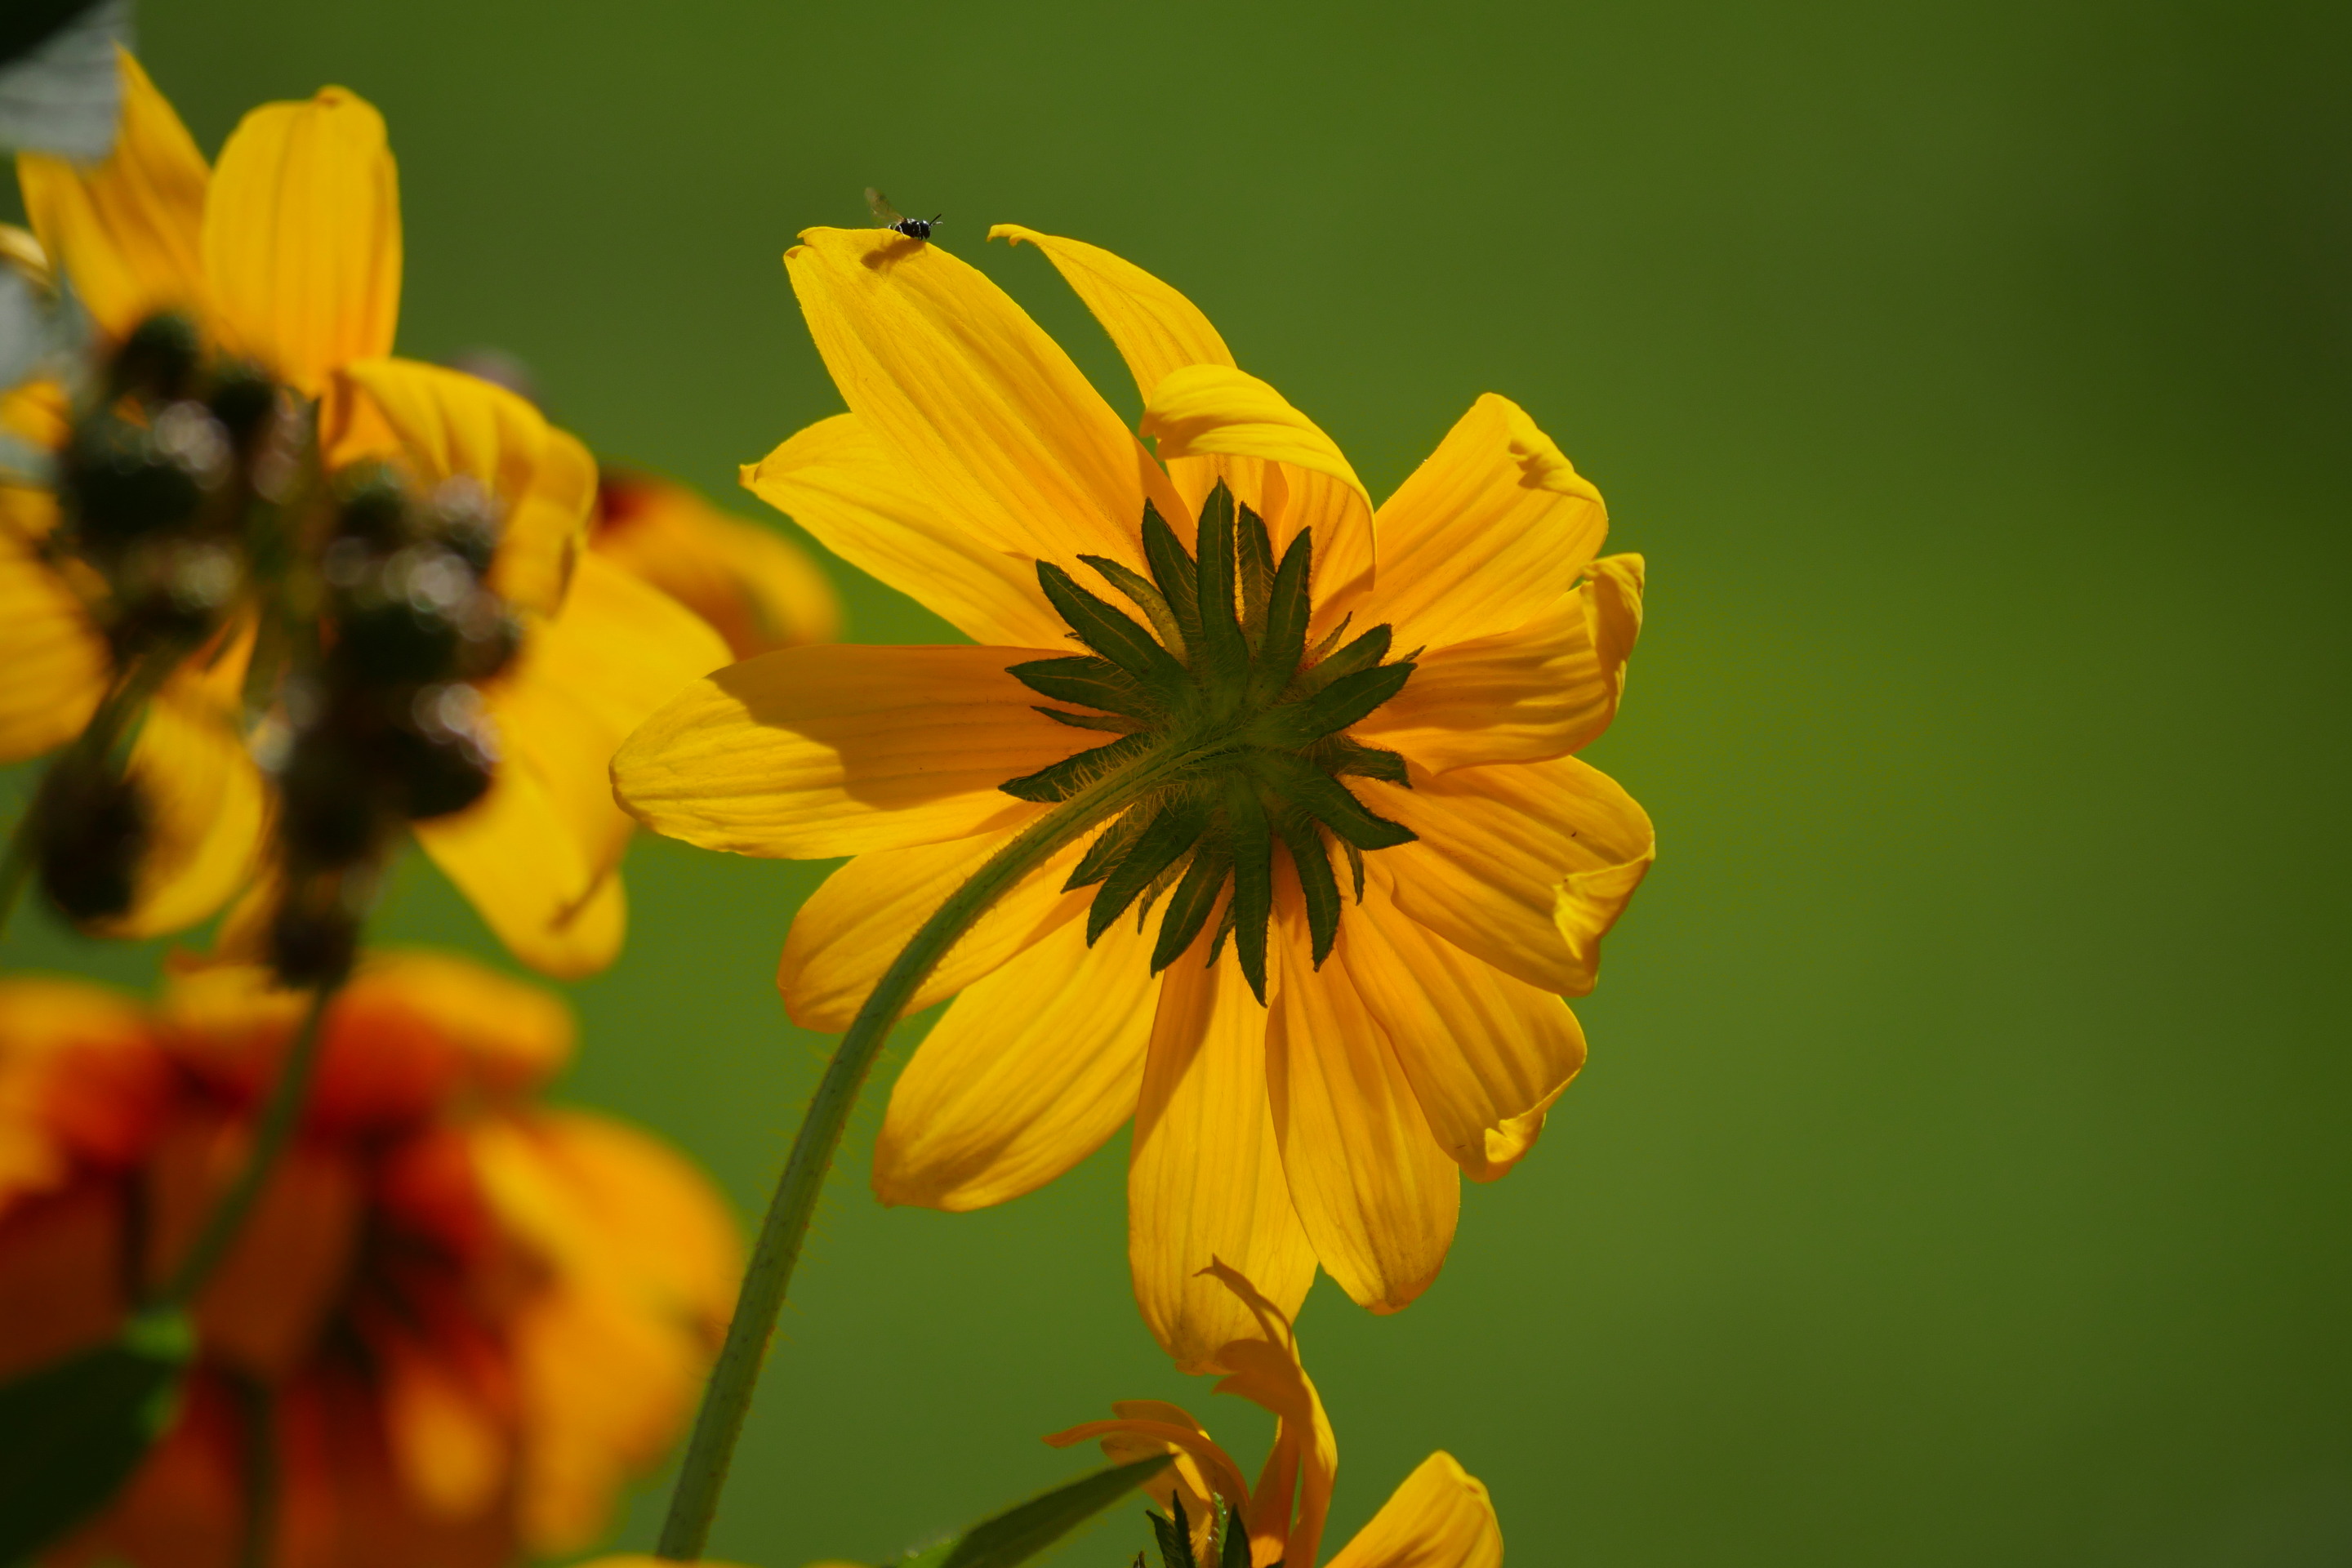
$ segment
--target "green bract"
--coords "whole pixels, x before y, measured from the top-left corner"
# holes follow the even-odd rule
[[[1055,804],[1139,763],[1181,755],[1185,763],[1105,827],[1066,883],[1068,889],[1099,884],[1087,923],[1090,943],[1139,899],[1139,927],[1172,884],[1151,962],[1155,974],[1191,946],[1230,882],[1232,893],[1210,952],[1213,962],[1229,933],[1252,989],[1263,1004],[1276,842],[1297,871],[1317,965],[1330,952],[1341,906],[1328,845],[1335,837],[1349,861],[1357,899],[1363,893],[1361,853],[1413,840],[1412,831],[1367,810],[1340,780],[1352,774],[1407,784],[1403,758],[1341,733],[1398,693],[1414,670],[1412,655],[1390,661],[1391,627],[1379,625],[1343,643],[1344,623],[1310,648],[1312,531],[1303,528],[1276,562],[1265,523],[1220,482],[1202,507],[1194,553],[1148,502],[1141,527],[1149,578],[1105,557],[1079,557],[1143,613],[1148,626],[1044,561],[1036,568],[1045,595],[1091,654],[1024,662],[1008,671],[1041,695],[1097,711],[1039,710],[1066,724],[1117,732],[1120,738],[1000,786],[1019,799]]]

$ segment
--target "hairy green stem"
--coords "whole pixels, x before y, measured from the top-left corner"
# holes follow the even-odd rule
[[[297,1127],[322,1048],[324,1016],[338,987],[325,984],[314,991],[290,1044],[244,1164],[229,1189],[214,1206],[199,1236],[151,1305],[184,1308],[191,1302],[236,1239]]]
[[[922,984],[954,942],[1005,892],[1058,851],[1181,772],[1213,745],[1147,756],[1053,808],[993,855],[925,922],[885,972],[837,1047],[810,1104],[761,1227],[730,1323],[695,1426],[656,1552],[662,1559],[688,1563],[700,1559],[758,1379],[816,1203],[851,1110],[888,1034]]]

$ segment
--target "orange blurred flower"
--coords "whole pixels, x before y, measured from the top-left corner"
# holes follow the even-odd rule
[[[178,1421],[116,1504],[58,1553],[62,1561],[126,1560],[141,1568],[227,1568],[241,1558],[258,1479],[276,1477],[269,1562],[283,1568],[490,1564],[579,1549],[595,1538],[623,1479],[656,1462],[682,1426],[732,1301],[740,1251],[731,1224],[707,1182],[677,1154],[618,1121],[530,1101],[572,1048],[572,1019],[559,999],[453,958],[411,952],[369,959],[331,1011],[306,1121],[239,1239],[196,1303],[201,1357]],[[142,1289],[165,1276],[234,1173],[303,1002],[252,969],[207,968],[175,976],[153,1010],[79,982],[0,979],[0,1376],[10,1375],[106,1335]]]

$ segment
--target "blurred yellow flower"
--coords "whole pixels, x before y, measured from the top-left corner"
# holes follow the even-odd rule
[[[570,1055],[573,1023],[559,999],[454,958],[407,952],[367,960],[327,1016],[323,1055],[302,1126],[242,1235],[195,1303],[200,1359],[180,1416],[116,1503],[58,1552],[155,1568],[220,1568],[251,1559],[294,1568],[489,1568],[584,1547],[599,1533],[624,1479],[654,1465],[684,1422],[733,1298],[739,1244],[720,1202],[698,1171],[643,1133],[601,1115],[537,1107],[531,1098]],[[0,979],[0,1378],[100,1340],[117,1326],[138,1283],[163,1279],[236,1169],[303,1003],[256,971],[211,966],[174,977],[156,1009],[74,981]],[[266,1437],[282,1479],[273,1541],[257,1556],[246,1553],[250,1468]]]
[[[597,474],[586,448],[512,393],[456,372],[391,357],[403,260],[395,170],[379,112],[341,88],[250,112],[210,170],[170,106],[125,54],[123,121],[114,153],[92,167],[30,153],[17,159],[27,212],[47,254],[69,280],[103,339],[118,342],[157,310],[187,311],[220,352],[251,359],[316,405],[322,457],[331,468],[373,457],[391,460],[424,488],[464,477],[495,497],[502,528],[487,581],[527,622],[522,656],[483,690],[503,757],[489,794],[468,810],[415,825],[416,837],[520,959],[558,976],[589,973],[609,963],[621,943],[625,913],[617,868],[631,828],[604,786],[603,761],[637,721],[687,680],[725,661],[724,644],[699,620],[637,577],[583,548]],[[168,680],[150,708],[130,763],[154,822],[129,911],[102,927],[124,936],[168,932],[200,921],[256,878],[268,812],[268,791],[247,748],[241,710],[256,623],[240,613]],[[52,499],[16,489],[0,514],[0,655],[13,677],[0,700],[0,761],[41,753],[79,733],[107,688],[106,647],[72,579],[41,547],[57,517]],[[14,427],[34,425],[55,395],[29,388],[11,401]]]
[[[792,437],[744,479],[840,556],[929,605],[982,647],[786,648],[693,685],[631,737],[614,763],[621,802],[656,832],[737,854],[849,857],[796,918],[778,975],[789,1012],[803,1026],[841,1030],[915,930],[985,862],[1070,800],[1129,787],[1118,820],[1064,844],[950,949],[911,1006],[962,993],[898,1081],[876,1154],[880,1197],[957,1211],[1006,1201],[1068,1170],[1132,1117],[1129,1254],[1146,1320],[1182,1365],[1202,1367],[1253,1321],[1228,1291],[1198,1277],[1213,1256],[1231,1260],[1294,1312],[1320,1263],[1359,1303],[1394,1311],[1435,1277],[1456,1226],[1459,1172],[1492,1180],[1525,1154],[1586,1047],[1563,996],[1591,988],[1601,942],[1653,858],[1651,825],[1624,790],[1573,756],[1612,721],[1640,619],[1641,559],[1599,554],[1607,521],[1600,496],[1517,405],[1484,395],[1378,511],[1332,440],[1234,359],[1202,313],[1165,283],[1096,247],[1005,227],[1047,253],[1113,336],[1144,399],[1148,452],[1055,342],[982,274],[938,247],[885,231],[809,230],[785,259],[813,335],[851,410]],[[1081,570],[1129,598],[1141,621],[1078,585]]]
[[[1153,1399],[1114,1403],[1115,1419],[1087,1423],[1046,1437],[1056,1447],[1098,1438],[1106,1456],[1119,1463],[1170,1453],[1177,1462],[1150,1489],[1164,1510],[1180,1500],[1200,1562],[1210,1563],[1214,1503],[1222,1503],[1247,1530],[1256,1567],[1316,1568],[1339,1461],[1333,1431],[1302,1363],[1291,1321],[1241,1274],[1219,1262],[1203,1273],[1244,1309],[1255,1331],[1221,1346],[1208,1370],[1224,1374],[1214,1392],[1244,1396],[1277,1417],[1274,1442],[1254,1488],[1244,1482],[1240,1467],[1192,1416],[1177,1405]],[[1327,1568],[1499,1568],[1504,1553],[1499,1524],[1486,1488],[1443,1450],[1430,1454],[1353,1539],[1328,1562]]]
[[[782,647],[832,641],[840,632],[841,606],[821,567],[796,547],[771,531],[722,512],[692,489],[648,473],[607,463],[602,471],[591,536],[591,548],[684,604],[720,633],[738,660]]]

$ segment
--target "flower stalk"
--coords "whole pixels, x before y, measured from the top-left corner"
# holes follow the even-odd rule
[[[911,999],[945,954],[1003,895],[1064,847],[1162,787],[1198,760],[1198,751],[1171,746],[1094,784],[1046,814],[995,853],[920,927],[877,982],[836,1048],[814,1093],[763,1218],[726,1336],[694,1427],[655,1554],[667,1561],[700,1560],[758,1380],[814,1209],[852,1110],[882,1047]]]
[[[235,1243],[298,1126],[322,1050],[325,1015],[338,986],[331,984],[315,988],[288,1051],[257,1130],[251,1149],[233,1184],[214,1207],[197,1237],[150,1307],[184,1308],[190,1304]]]

